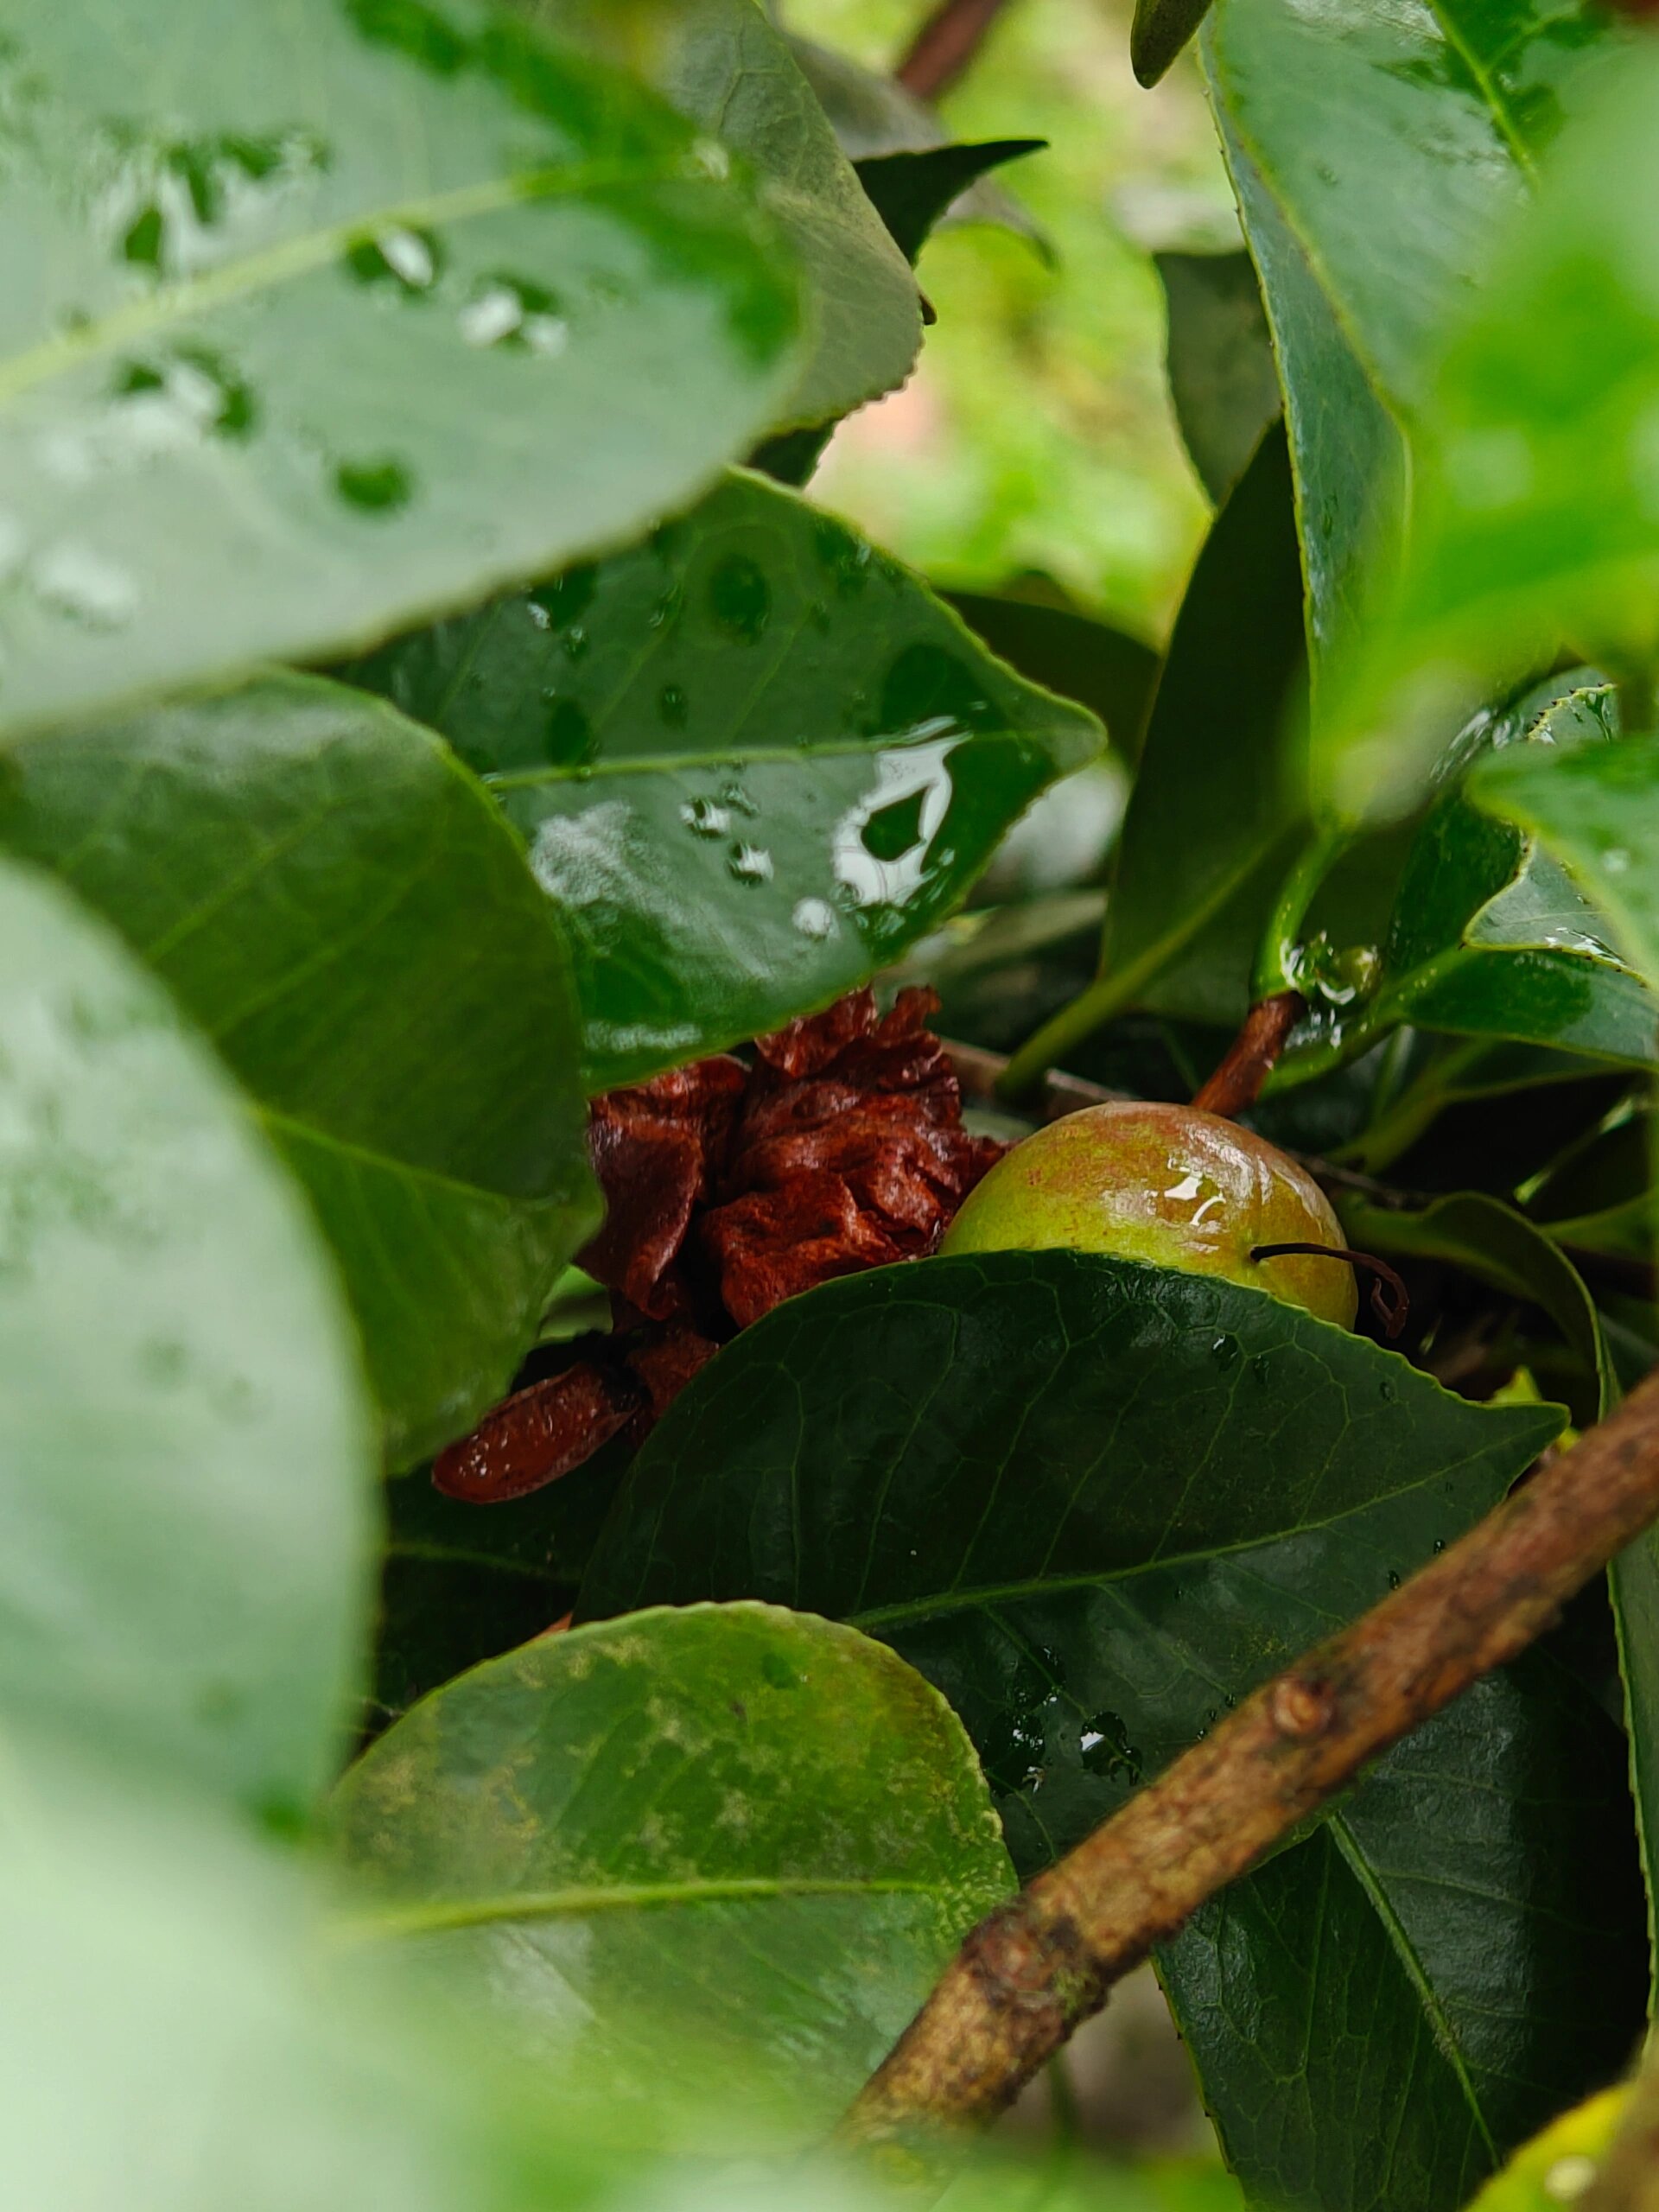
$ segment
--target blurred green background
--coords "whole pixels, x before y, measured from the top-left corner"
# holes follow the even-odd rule
[[[1163,635],[1207,518],[1207,505],[1176,433],[1165,386],[1163,296],[1148,255],[1154,246],[1221,247],[1239,243],[1230,194],[1191,53],[1153,92],[1137,86],[1127,60],[1129,8],[1112,0],[1011,0],[967,78],[941,105],[952,135],[964,139],[1046,137],[1051,147],[1001,173],[1055,249],[1053,267],[1016,235],[982,226],[946,230],[925,249],[919,276],[938,315],[916,375],[903,391],[842,426],[814,483],[812,496],[845,513],[906,561],[948,584],[984,587],[1025,569],[1046,570],[1082,602],[1154,639]],[[874,67],[890,67],[927,11],[926,0],[785,0],[779,11],[791,28]]]

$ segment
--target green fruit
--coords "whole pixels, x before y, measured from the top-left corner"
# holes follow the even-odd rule
[[[1002,1249],[1066,1249],[1100,1253],[1227,1279],[1265,1290],[1339,1326],[1351,1326],[1357,1309],[1354,1272],[1345,1262],[1300,1255],[1255,1262],[1250,1252],[1262,1245],[1303,1243],[1340,1248],[1342,1230],[1325,1198],[1306,1173],[1268,1143],[1218,1116],[1176,1105],[1130,1102],[1084,1109],[1047,1126],[1014,1147],[969,1194],[943,1242],[947,1255]]]

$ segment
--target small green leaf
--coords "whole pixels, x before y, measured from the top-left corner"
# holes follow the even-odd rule
[[[1268,328],[1255,270],[1246,252],[1211,253],[1166,251],[1153,255],[1166,296],[1167,363],[1172,399],[1188,454],[1213,504],[1224,504],[1282,406]]]
[[[171,1785],[191,1784],[283,1825],[302,1818],[339,1756],[364,1634],[372,1479],[371,1432],[348,1321],[302,1201],[251,1126],[235,1088],[113,938],[43,878],[0,862],[0,1722]]]
[[[1483,1192],[1450,1194],[1422,1210],[1398,1210],[1344,1196],[1338,1208],[1351,1246],[1382,1255],[1445,1260],[1512,1298],[1541,1306],[1557,1326],[1582,1372],[1570,1401],[1574,1421],[1586,1427],[1603,1417],[1619,1395],[1595,1306],[1579,1273],[1552,1236],[1511,1207]]]
[[[811,346],[772,427],[811,426],[831,421],[900,384],[911,370],[923,335],[917,288],[863,191],[800,67],[793,42],[773,27],[753,0],[512,0],[516,10],[548,30],[629,69],[696,124],[736,150],[758,176],[760,201],[787,240],[805,276],[812,312]]]
[[[269,1134],[308,1189],[358,1315],[393,1464],[408,1465],[466,1429],[504,1390],[531,1340],[556,1274],[596,1219],[576,1071],[578,1038],[566,950],[510,830],[448,750],[378,702],[313,677],[280,676],[71,734],[16,742],[0,754],[0,846],[54,869],[111,921],[197,1021],[257,1103]]]
[[[674,2126],[682,2090],[719,2083],[734,2102],[798,2107],[808,2135],[831,2121],[908,2020],[964,1935],[1012,1886],[1011,1872],[973,1752],[942,1699],[892,1653],[842,1627],[766,1606],[662,1611],[542,1640],[480,1669],[423,1703],[385,1734],[344,1778],[335,1801],[341,1850],[378,1897],[365,1927],[421,1941],[427,1955],[518,2008],[568,2095],[588,2085],[610,2112],[632,2109],[639,2142]]]
[[[1141,86],[1150,88],[1160,81],[1198,31],[1211,7],[1212,0],[1136,0],[1130,35],[1130,56],[1135,74]]]
[[[860,182],[906,261],[914,265],[925,244],[946,213],[966,196],[973,186],[994,169],[1045,148],[1046,141],[1028,138],[967,143],[952,143],[926,149],[902,150],[864,158],[856,165]]]
[[[590,1090],[602,1090],[766,1031],[865,981],[957,905],[1010,823],[1049,781],[1093,756],[1101,735],[1090,715],[1016,679],[915,579],[843,525],[755,475],[734,474],[701,506],[637,548],[396,644],[345,672],[442,732],[486,780],[529,845],[532,868],[563,912],[574,946]]]
[[[0,720],[11,728],[62,723],[258,658],[346,649],[627,532],[695,492],[777,416],[798,370],[793,257],[728,155],[635,84],[535,35],[482,0],[292,0],[247,12],[229,40],[218,0],[139,0],[105,19],[77,8],[9,10],[3,95],[21,135],[0,190],[0,244],[10,273],[0,351],[0,470],[6,480]]]

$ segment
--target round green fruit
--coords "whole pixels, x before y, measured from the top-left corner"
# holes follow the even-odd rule
[[[1128,1102],[1085,1109],[1042,1128],[1007,1154],[970,1193],[943,1240],[947,1255],[1006,1249],[1065,1249],[1103,1254],[1206,1274],[1264,1289],[1325,1320],[1351,1327],[1357,1307],[1353,1270],[1343,1261],[1302,1255],[1253,1261],[1253,1249],[1297,1242],[1340,1249],[1343,1233],[1328,1202],[1309,1175],[1271,1145],[1221,1116],[1176,1105]]]

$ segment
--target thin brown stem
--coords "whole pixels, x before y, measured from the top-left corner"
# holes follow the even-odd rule
[[[1250,1009],[1236,1039],[1220,1064],[1192,1098],[1193,1107],[1230,1118],[1255,1103],[1306,1006],[1300,994],[1289,989],[1259,1000]]]
[[[842,2125],[847,2141],[897,2145],[918,2128],[990,2119],[1105,1999],[1113,1984],[1186,1921],[1197,1908],[1346,1786],[1365,1764],[1446,1705],[1480,1676],[1513,1658],[1555,1619],[1563,1604],[1659,1514],[1659,1374],[1643,1382],[1613,1414],[1547,1465],[1467,1535],[1362,1618],[1259,1691],[1063,1860],[979,1925]]]
[[[939,99],[965,73],[1007,0],[942,0],[923,23],[894,73],[898,81],[918,98],[931,102]]]

